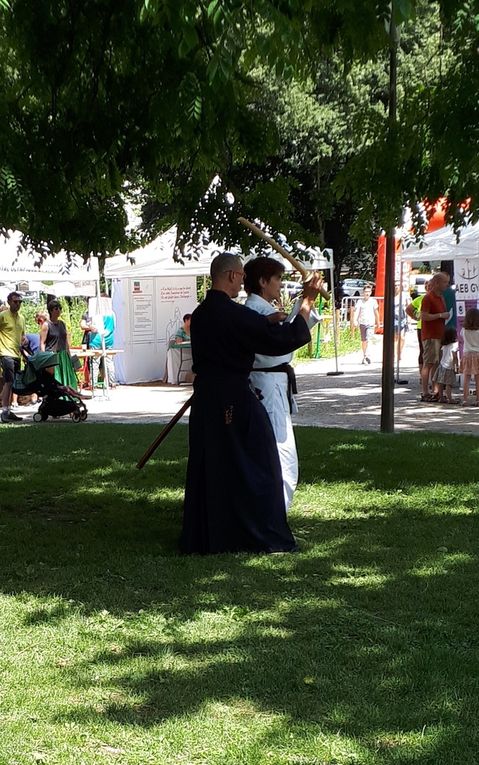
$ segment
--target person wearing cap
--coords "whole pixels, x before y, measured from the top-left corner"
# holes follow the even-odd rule
[[[60,302],[54,299],[47,304],[49,319],[45,320],[40,329],[40,350],[43,352],[48,351],[53,352],[58,354],[59,364],[55,368],[55,379],[62,385],[68,386],[74,389],[78,389],[78,383],[71,359],[69,349],[69,345],[67,329],[65,324],[60,318],[62,308]]]
[[[17,292],[11,292],[7,297],[8,309],[0,312],[0,364],[3,374],[2,406],[1,423],[17,422],[23,420],[11,411],[12,389],[15,373],[20,370],[21,355],[20,350],[25,335],[25,320],[19,312],[22,302],[22,295]]]
[[[287,522],[280,461],[273,429],[267,413],[250,384],[250,375],[256,353],[275,356],[289,353],[310,341],[308,320],[319,291],[320,280],[318,275],[305,285],[301,306],[294,322],[280,324],[287,316],[283,313],[264,316],[234,301],[240,291],[244,276],[243,262],[239,256],[223,253],[214,258],[211,265],[212,287],[191,317],[191,336],[194,379],[194,391],[189,422],[189,449],[180,550],[187,554],[207,554],[233,552],[269,553],[295,551],[296,543]]]

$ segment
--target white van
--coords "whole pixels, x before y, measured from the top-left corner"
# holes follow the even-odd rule
[[[423,273],[421,274],[412,274],[410,277],[410,292],[417,292],[418,295],[425,294],[426,290],[426,285],[428,281],[432,278],[433,274],[431,273]]]

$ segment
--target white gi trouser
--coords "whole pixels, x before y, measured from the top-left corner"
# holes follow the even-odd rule
[[[281,465],[283,480],[285,503],[287,511],[291,503],[298,480],[298,460],[296,446],[287,394],[288,386],[288,379],[285,372],[257,372],[253,370],[250,377],[253,386],[261,391],[263,405],[268,413],[276,439]],[[275,313],[277,309],[260,296],[252,293],[247,299],[245,305],[251,309],[263,315],[269,315]],[[290,363],[293,353],[281,356],[269,356],[256,354],[255,358],[254,367],[260,368],[273,367],[285,363]],[[297,411],[295,403],[294,410]]]
[[[277,444],[282,472],[285,503],[287,511],[292,500],[298,481],[298,460],[287,392],[288,388],[288,379],[286,374],[282,372],[253,372],[249,375],[253,387],[259,389],[263,398],[261,402],[266,409],[273,428]],[[274,362],[279,357],[268,357],[269,365],[275,366]],[[261,357],[263,361],[267,357]]]

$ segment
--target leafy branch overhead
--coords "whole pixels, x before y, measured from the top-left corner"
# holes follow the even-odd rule
[[[198,226],[206,224],[224,241],[237,236],[229,210],[212,220],[210,209],[198,205],[213,177],[219,173],[242,213],[262,216],[285,233],[324,243],[336,214],[343,210],[345,231],[355,222],[357,236],[366,241],[377,225],[398,218],[403,201],[448,191],[453,201],[476,195],[477,167],[478,0],[393,0],[395,19],[402,24],[400,64],[403,68],[397,132],[392,135],[385,132],[389,1],[307,0],[117,0],[113,3],[91,0],[75,3],[64,0],[0,0],[0,57],[3,75],[0,85],[0,227],[19,229],[44,247],[106,254],[138,245],[129,232],[124,208],[125,184],[137,186],[148,201],[145,208],[151,233],[176,221],[186,236],[193,216]]]

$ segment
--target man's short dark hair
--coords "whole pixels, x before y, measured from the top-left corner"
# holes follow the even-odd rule
[[[10,303],[10,302],[13,298],[17,298],[18,299],[23,300],[21,293],[20,293],[16,291],[11,291],[7,296],[7,302]]]
[[[211,278],[213,282],[223,273],[230,271],[234,271],[243,270],[243,262],[240,256],[229,252],[225,252],[216,256],[211,263],[210,272]]]
[[[261,294],[262,289],[259,281],[262,277],[268,281],[274,276],[283,274],[285,269],[282,263],[275,258],[262,256],[249,260],[244,267],[245,274],[244,285],[245,291],[249,294]]]
[[[191,319],[192,314],[190,313],[188,313],[184,315],[182,320],[183,320],[184,324],[187,320]]]

